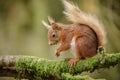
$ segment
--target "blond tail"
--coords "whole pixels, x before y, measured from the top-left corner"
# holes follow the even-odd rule
[[[68,19],[75,23],[79,23],[88,25],[88,26],[94,30],[97,36],[98,40],[98,45],[100,46],[104,46],[106,42],[106,34],[103,26],[96,17],[90,14],[88,14],[80,10],[77,6],[72,3],[65,1],[67,0],[62,0],[64,5],[65,5],[65,9],[64,13]]]

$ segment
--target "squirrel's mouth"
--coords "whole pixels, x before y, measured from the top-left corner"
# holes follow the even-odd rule
[[[49,45],[57,45],[58,41],[53,41],[55,42],[49,42]]]

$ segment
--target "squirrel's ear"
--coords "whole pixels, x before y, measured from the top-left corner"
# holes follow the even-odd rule
[[[48,18],[48,20],[50,24],[51,24],[56,22],[52,19],[54,18],[51,18],[49,15]]]
[[[42,21],[42,23],[48,30],[51,26],[44,21]]]
[[[53,29],[60,30],[62,28],[56,23],[52,23],[51,25]]]

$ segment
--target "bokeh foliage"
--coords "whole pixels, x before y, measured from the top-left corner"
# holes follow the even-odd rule
[[[68,23],[70,22],[67,20],[66,19],[62,12],[64,9],[61,0],[0,0],[0,53],[1,55],[6,54],[28,55],[38,56],[43,58],[52,59],[56,59],[54,55],[54,50],[55,46],[49,46],[47,40],[47,31],[44,27],[41,22],[42,20],[46,20],[47,22],[47,16],[52,16],[57,22]],[[97,15],[98,17],[103,23],[105,27],[107,34],[107,39],[106,52],[120,52],[120,6],[120,0],[70,0],[76,3],[83,11]],[[105,77],[112,80],[119,80],[117,69],[118,68],[114,68],[113,74],[112,73],[110,74],[110,71],[104,71],[98,74],[98,76]],[[111,75],[113,77],[108,77],[105,75]],[[67,55],[63,55],[59,58],[61,58]],[[100,74],[103,74],[104,72],[104,76]],[[96,71],[95,74],[97,73]]]

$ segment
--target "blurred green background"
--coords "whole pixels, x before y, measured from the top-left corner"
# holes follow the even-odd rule
[[[50,16],[54,18],[57,22],[68,23],[70,22],[67,20],[62,12],[63,12],[64,8],[62,3],[61,0],[0,0],[0,55],[10,54],[11,55],[22,55],[37,56],[42,58],[51,59],[61,59],[64,57],[72,56],[70,54],[70,52],[64,52],[69,54],[61,54],[60,58],[56,58],[54,55],[54,51],[57,46],[50,46],[48,45],[47,34],[47,29],[42,25],[41,21],[43,20],[47,21],[47,16]],[[107,34],[107,39],[106,52],[112,53],[119,52],[120,52],[120,5],[120,0],[70,0],[77,4],[80,8],[82,10],[86,12],[94,14],[98,16],[98,17],[103,23],[105,27]],[[87,74],[95,78],[105,78],[108,80],[120,80],[120,65],[118,65],[114,67],[109,69],[101,69],[91,74],[87,73],[83,73],[82,75]],[[7,80],[6,78],[2,78],[3,80]]]

